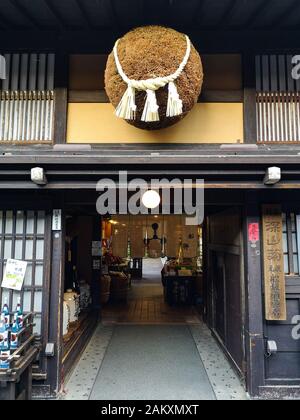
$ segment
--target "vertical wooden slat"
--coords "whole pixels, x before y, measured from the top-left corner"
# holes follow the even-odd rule
[[[286,92],[287,88],[286,77],[286,69],[285,56],[283,55],[279,55],[278,58],[279,77],[279,88],[280,92]]]
[[[20,62],[20,55],[18,54],[13,54],[12,61],[12,65],[11,84],[11,90],[14,91],[19,89],[19,80]]]
[[[6,80],[5,78],[2,82],[2,90],[6,91],[9,90],[10,86],[11,72],[11,54],[5,54],[6,66]]]
[[[262,76],[263,92],[269,92],[270,90],[270,86],[269,67],[269,56],[265,55],[263,55],[262,58]]]
[[[37,54],[31,54],[30,57],[30,63],[29,82],[29,86],[28,86],[31,91],[35,90],[37,86]]]
[[[38,82],[37,89],[41,91],[45,90],[46,74],[46,54],[39,54],[39,58],[38,75]]]
[[[261,56],[259,55],[258,54],[255,58],[255,63],[256,81],[256,90],[257,92],[261,92],[262,90],[262,75],[261,60]]]
[[[10,106],[9,126],[8,139],[11,141],[17,137],[17,123],[19,112],[19,102],[15,94],[15,93],[19,88],[20,54],[13,54],[12,61],[11,87]]]
[[[20,81],[20,90],[24,91],[27,90],[28,86],[28,67],[29,55],[27,54],[22,54],[21,58],[21,62]]]
[[[277,60],[277,56],[275,55],[271,55],[270,58],[270,71],[271,87],[271,91],[274,92],[278,92],[278,87],[279,89],[278,82],[278,77]]]
[[[54,90],[54,82],[55,64],[55,54],[48,54],[47,73],[47,84],[46,89],[49,90]]]

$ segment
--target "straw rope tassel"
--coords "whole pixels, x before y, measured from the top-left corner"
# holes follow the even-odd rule
[[[122,98],[117,108],[116,109],[116,116],[123,119],[128,120],[134,120],[136,119],[136,115],[137,107],[135,101],[135,88],[129,85]]]
[[[156,122],[160,120],[159,117],[159,112],[158,114],[159,107],[157,103],[157,100],[155,91],[149,89],[146,91],[147,95],[144,110],[142,116],[141,121],[146,122]]]
[[[167,111],[166,116],[169,117],[175,117],[181,115],[183,112],[183,103],[178,93],[177,88],[174,82],[170,82],[168,86],[169,93],[168,98]]]
[[[185,56],[182,62],[176,72],[166,77],[158,77],[153,79],[139,80],[129,79],[125,73],[119,60],[118,53],[118,49],[119,39],[114,46],[114,56],[118,72],[121,77],[128,87],[116,109],[116,115],[121,118],[128,120],[135,120],[137,108],[135,100],[135,94],[136,90],[141,91],[145,91],[147,95],[141,121],[146,122],[155,122],[159,121],[159,109],[155,91],[168,85],[169,95],[168,94],[167,117],[175,117],[183,113],[183,103],[180,98],[174,81],[179,78],[188,62],[191,52],[191,44],[190,39],[186,36],[187,47]]]

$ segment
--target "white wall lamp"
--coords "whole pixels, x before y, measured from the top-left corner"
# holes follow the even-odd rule
[[[266,172],[264,180],[264,184],[267,185],[274,185],[281,181],[281,168],[277,167],[269,167]]]
[[[36,184],[39,185],[45,185],[48,183],[44,168],[36,167],[31,169],[31,181]]]

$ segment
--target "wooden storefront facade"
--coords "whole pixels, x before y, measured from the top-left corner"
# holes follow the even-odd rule
[[[66,211],[87,212],[95,217],[96,183],[101,177],[117,179],[119,171],[127,171],[130,177],[149,178],[154,177],[205,179],[205,200],[206,322],[245,382],[246,389],[252,397],[300,396],[300,341],[292,337],[293,317],[299,315],[300,279],[300,201],[298,197],[300,186],[300,120],[299,81],[292,77],[293,59],[300,51],[300,33],[296,17],[300,15],[300,8],[291,1],[232,1],[196,0],[152,1],[134,0],[134,7],[127,7],[131,2],[105,0],[97,2],[32,0],[21,6],[16,2],[5,0],[0,19],[0,52],[7,60],[7,78],[0,83],[0,244],[0,273],[8,257],[27,259],[31,267],[22,298],[28,309],[36,314],[36,330],[43,348],[34,372],[36,394],[54,397],[63,385],[62,320]],[[155,133],[143,132],[116,120],[104,91],[103,76],[106,59],[118,37],[133,27],[156,23],[174,27],[189,34],[204,60],[205,81],[203,92],[193,112],[177,126]],[[269,320],[265,308],[266,257],[263,211],[264,205],[281,207],[282,221],[280,236],[283,249],[281,257],[286,299],[286,319]],[[265,170],[274,166],[281,167],[281,181],[272,186],[264,185]],[[30,180],[30,170],[42,166],[47,176],[47,184],[39,187]],[[62,209],[62,225],[59,231],[51,230],[54,209]],[[55,356],[45,356],[46,343],[55,343]],[[267,350],[268,341],[277,342],[277,353],[270,355]],[[226,230],[227,221],[237,229],[236,234]],[[93,327],[92,323],[83,336],[82,345]],[[95,273],[95,297],[99,291],[96,284],[99,273]],[[12,306],[15,298],[12,293],[9,297]],[[96,230],[94,240],[100,239]],[[154,12],[158,3],[160,12]]]

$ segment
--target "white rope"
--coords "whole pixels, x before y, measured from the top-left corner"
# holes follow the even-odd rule
[[[183,104],[178,94],[176,85],[174,84],[175,80],[179,78],[187,64],[191,53],[191,42],[188,36],[186,34],[186,42],[187,44],[186,53],[182,62],[176,71],[176,72],[168,76],[149,79],[140,81],[128,78],[123,69],[118,56],[118,51],[119,39],[115,44],[113,52],[117,69],[119,74],[123,80],[128,86],[121,101],[116,110],[116,115],[121,118],[125,119],[134,120],[136,116],[135,90],[147,92],[147,95],[145,107],[142,118],[142,121],[149,122],[159,121],[158,108],[156,97],[157,96],[152,94],[157,90],[164,87],[169,83],[169,94],[167,110],[167,117],[174,117],[182,114],[183,110]]]

